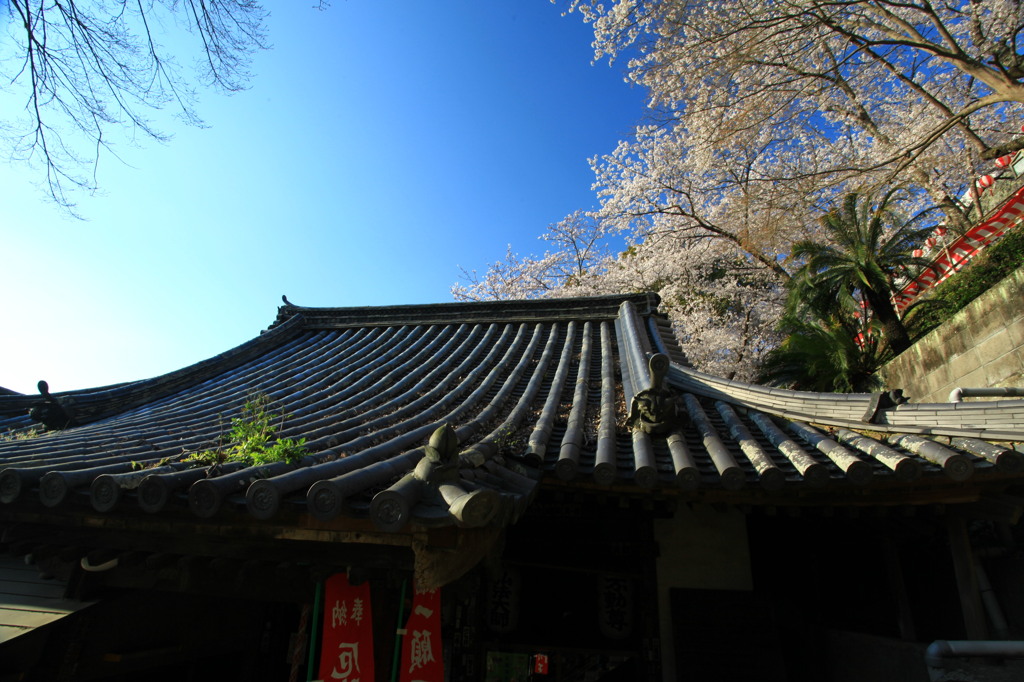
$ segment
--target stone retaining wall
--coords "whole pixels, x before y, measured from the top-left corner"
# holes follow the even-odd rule
[[[880,372],[887,388],[902,388],[914,403],[930,403],[945,402],[954,388],[1024,387],[1024,267],[1005,279],[885,366]]]

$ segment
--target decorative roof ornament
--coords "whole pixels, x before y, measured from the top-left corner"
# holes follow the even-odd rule
[[[905,396],[902,389],[893,389],[886,392],[877,392],[872,394],[867,409],[862,418],[865,423],[874,423],[880,411],[889,408],[898,406],[903,404],[909,402],[909,398]]]
[[[458,438],[453,428],[447,423],[434,431],[424,449],[424,454],[413,470],[387,489],[375,494],[370,506],[371,519],[383,530],[394,532],[405,526],[417,504],[435,505],[447,509],[448,516],[458,525],[464,527],[480,527],[486,525],[498,511],[499,495],[494,490],[482,489],[468,491],[461,484],[459,469]]]
[[[627,425],[634,429],[638,429],[646,433],[664,435],[677,425],[679,412],[674,392],[664,384],[671,362],[666,354],[658,353],[651,356],[649,363],[650,380],[648,389],[640,391],[633,396],[627,421]]]
[[[48,430],[60,430],[76,425],[68,403],[61,401],[50,394],[48,384],[45,380],[40,380],[37,385],[43,400],[30,408],[29,415],[32,420],[42,423]]]

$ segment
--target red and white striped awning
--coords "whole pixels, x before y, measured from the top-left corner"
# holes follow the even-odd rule
[[[999,238],[1024,215],[1024,187],[1021,187],[987,220],[971,228],[968,232],[942,248],[934,260],[918,274],[916,278],[902,287],[894,297],[894,302],[898,311],[903,311],[917,296],[940,283],[958,271],[980,251],[993,241]]]

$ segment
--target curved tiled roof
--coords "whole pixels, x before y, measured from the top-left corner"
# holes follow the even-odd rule
[[[1023,455],[996,441],[1024,441],[1024,401],[930,405],[900,404],[884,395],[807,394],[724,380],[688,368],[652,295],[372,308],[303,308],[286,302],[269,330],[248,343],[202,363],[154,379],[92,390],[39,396],[0,396],[0,432],[30,426],[27,410],[43,402],[69,426],[34,437],[0,439],[0,510],[89,506],[100,513],[209,516],[244,513],[258,520],[368,516],[383,530],[398,530],[409,524],[478,526],[511,523],[525,508],[540,485],[656,499],[726,501],[748,504],[909,504],[971,500],[1024,479]],[[305,438],[306,457],[296,463],[198,465],[182,460],[187,454],[220,448],[230,424],[252,394],[266,394],[282,438]]]

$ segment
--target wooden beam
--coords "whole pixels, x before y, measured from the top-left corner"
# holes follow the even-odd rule
[[[967,637],[972,640],[988,640],[988,627],[980,593],[975,565],[966,522],[962,516],[954,512],[947,515],[947,526],[951,552]]]
[[[896,601],[898,612],[898,623],[900,630],[901,638],[906,641],[916,641],[916,631],[909,599],[906,588],[898,546],[892,538],[886,540],[884,549],[887,577],[890,589]]]

